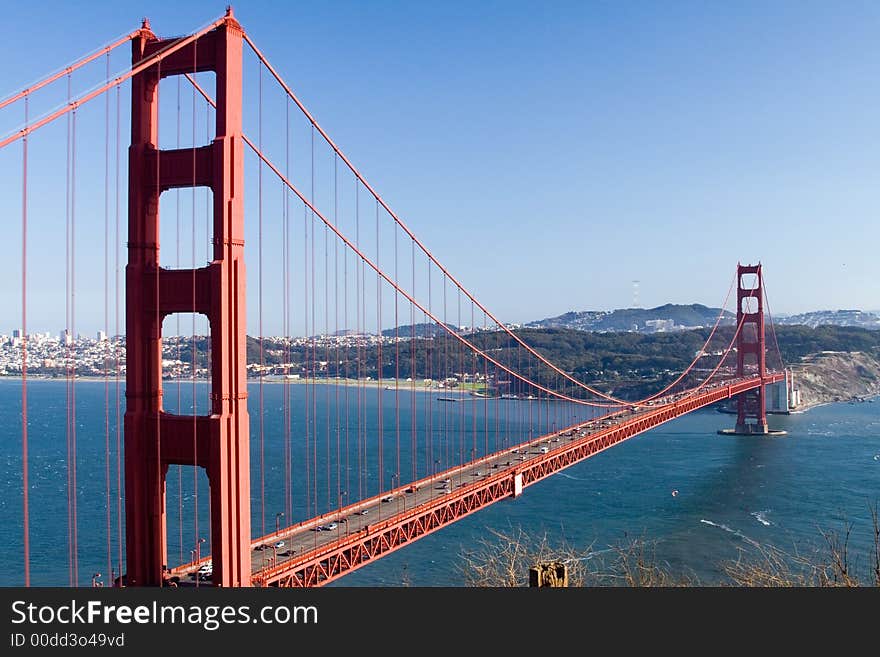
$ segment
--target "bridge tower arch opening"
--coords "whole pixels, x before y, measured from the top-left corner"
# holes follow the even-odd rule
[[[213,566],[213,583],[217,586],[249,586],[251,582],[250,541],[249,419],[247,409],[242,104],[242,30],[229,9],[222,23],[132,77],[132,109],[129,184],[128,262],[126,268],[126,347],[127,351],[125,433],[126,584],[132,586],[162,586],[167,562],[165,479],[170,465],[201,467],[206,471],[210,487],[210,549]],[[162,321],[167,314],[200,313],[208,317],[211,351],[211,407],[207,415],[179,415],[165,412],[162,401]],[[159,265],[159,197],[164,190],[207,185],[213,192],[213,251],[206,267],[194,269],[168,269]],[[217,90],[216,130],[213,142],[198,147],[161,150],[158,141],[159,112],[158,84],[163,77],[214,71]],[[180,41],[155,37],[146,20],[141,31],[132,41],[132,67]]]

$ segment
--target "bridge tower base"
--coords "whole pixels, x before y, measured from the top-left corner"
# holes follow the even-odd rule
[[[763,380],[766,375],[766,349],[764,324],[762,267],[760,263],[756,265],[737,265],[737,324],[740,328],[736,343],[737,355],[737,378],[757,373]],[[784,435],[785,431],[772,431],[768,428],[766,408],[766,387],[762,385],[737,396],[737,420],[734,430],[727,429],[717,432],[723,435]],[[743,277],[754,276],[753,280],[747,282]]]

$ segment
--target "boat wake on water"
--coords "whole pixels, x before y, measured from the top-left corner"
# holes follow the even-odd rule
[[[588,481],[588,479],[579,477],[577,477],[567,474],[563,472],[557,473],[558,476],[564,477],[571,480],[580,481]]]
[[[700,522],[704,524],[719,528],[740,538],[755,547],[761,547],[759,543],[750,538],[739,531],[730,527],[723,523],[719,524],[705,519],[701,519]]]

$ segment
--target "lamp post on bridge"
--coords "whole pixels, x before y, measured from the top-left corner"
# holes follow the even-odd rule
[[[195,547],[195,561],[197,566],[201,560],[200,551],[202,542],[203,544],[207,539],[199,537]],[[199,569],[196,572],[196,587],[199,587],[200,577]]]
[[[91,580],[91,584],[93,588],[103,587],[105,585],[100,580],[102,575],[99,571],[93,574]]]
[[[400,477],[399,473],[393,473],[391,476],[391,480],[392,484],[391,488],[393,493],[395,488],[394,483],[395,479],[397,479],[397,483],[399,487],[400,481]],[[397,509],[397,513],[400,514],[400,510],[399,491],[395,496]]]
[[[338,505],[339,519],[337,524],[344,523],[346,531],[347,536],[349,532],[348,522],[348,518],[343,518],[341,512],[343,505],[343,498],[347,496],[347,491],[339,491],[338,496]],[[339,530],[337,526],[337,533]]]
[[[285,516],[284,512],[280,512],[276,513],[275,522],[276,528],[275,526],[275,531],[276,535],[278,535],[280,531],[280,519]]]

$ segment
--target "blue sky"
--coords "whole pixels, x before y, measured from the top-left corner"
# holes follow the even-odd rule
[[[790,313],[822,308],[880,308],[880,137],[878,72],[880,68],[880,5],[872,2],[442,2],[252,2],[234,4],[236,16],[322,125],[432,252],[502,320],[518,322],[581,309],[609,309],[633,304],[632,280],[639,279],[639,305],[722,302],[737,262],[763,261],[772,310]],[[13,3],[4,8],[5,38],[0,44],[1,61],[0,93],[3,97],[131,29],[147,14],[159,36],[187,33],[223,13],[224,2],[81,2],[74,11],[67,2]],[[40,309],[45,289],[60,285],[58,272],[32,275],[34,330],[58,330],[50,308]],[[0,155],[6,201],[2,211],[16,221],[20,148]],[[78,289],[77,325],[88,333],[101,324],[104,296]],[[77,247],[87,287],[88,263],[103,260],[103,241],[93,235]],[[80,129],[84,145],[91,129],[103,181],[103,127],[84,118]],[[13,247],[0,276],[15,282],[17,232],[11,231]],[[34,145],[31,167],[63,157]],[[84,194],[81,222],[103,203]],[[0,115],[4,135],[20,122]],[[0,327],[4,333],[17,324],[13,314]],[[32,238],[51,236],[48,222]],[[62,258],[64,224],[62,199],[60,223]]]

